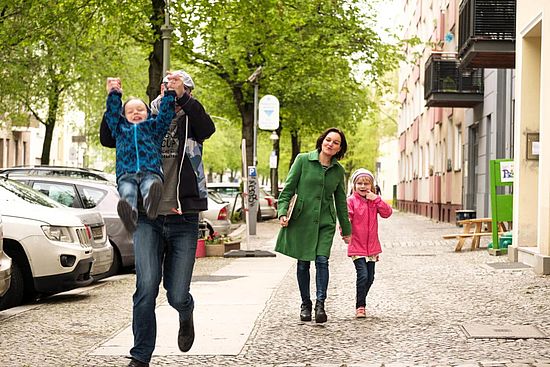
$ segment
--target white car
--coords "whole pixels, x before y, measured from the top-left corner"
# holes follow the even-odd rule
[[[114,252],[113,263],[109,271],[110,275],[116,274],[124,268],[134,268],[133,237],[122,224],[117,212],[117,207],[119,196],[116,185],[110,182],[61,176],[21,176],[17,175],[12,178],[29,186],[43,193],[52,199],[66,206],[87,211],[96,211],[100,212],[105,222],[107,237],[113,248]]]
[[[2,217],[0,214],[0,297],[6,293],[10,285],[11,273],[11,258],[6,255],[3,250],[3,230]]]
[[[217,182],[207,183],[208,189],[217,193],[226,201],[230,203],[229,210],[231,218],[234,213],[239,213],[242,218],[242,200],[241,185],[238,183]],[[263,188],[259,188],[259,207],[257,219],[259,221],[265,219],[277,218],[276,200],[271,196],[267,194]]]
[[[229,218],[229,208],[230,204],[222,199],[217,193],[209,191],[208,196],[208,210],[200,212],[200,218],[206,225],[208,231],[208,235],[213,236],[214,231],[222,235],[226,235],[230,233],[231,227],[231,222]]]
[[[23,184],[0,177],[0,207],[2,211],[4,238],[4,251],[12,258],[12,274],[10,287],[4,296],[0,297],[0,309],[17,306],[26,301],[35,300],[38,296],[57,293],[92,283],[93,247],[90,227],[83,224],[81,219],[75,215],[73,210],[67,208]]]

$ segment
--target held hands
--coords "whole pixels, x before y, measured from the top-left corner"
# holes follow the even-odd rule
[[[342,236],[343,241],[347,244],[349,244],[351,240],[351,235],[347,235],[349,236]]]
[[[121,79],[117,77],[108,77],[106,83],[106,89],[109,94],[112,91],[117,91],[121,93],[122,91],[121,83]]]
[[[287,217],[283,215],[279,219],[281,227],[287,227],[288,225],[288,221]]]

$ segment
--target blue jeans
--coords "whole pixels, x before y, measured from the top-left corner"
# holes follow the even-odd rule
[[[353,261],[356,269],[357,278],[356,285],[356,308],[366,306],[366,298],[371,286],[374,282],[375,268],[375,261],[366,261],[366,258],[359,258]]]
[[[138,206],[138,193],[141,192],[141,198],[145,199],[148,195],[151,185],[156,181],[163,182],[160,176],[154,173],[140,171],[136,173],[126,173],[119,177],[117,181],[117,186],[120,197],[128,201],[132,207],[137,210]]]
[[[137,229],[134,235],[134,242],[136,277],[136,288],[133,298],[133,320],[132,325],[134,337],[134,345],[130,352],[131,356],[140,361],[148,363],[154,350],[157,333],[155,307],[161,279],[163,279],[163,285],[167,292],[168,303],[179,312],[179,320],[187,320],[192,315],[194,304],[190,291],[190,285],[195,259],[198,235],[198,214],[186,214],[182,215],[160,215],[154,220],[150,220],[144,215],[139,215]]]
[[[318,255],[315,260],[316,274],[316,300],[322,302],[326,301],[328,284],[329,280],[328,257]],[[311,304],[310,293],[310,261],[306,261],[298,260],[297,269],[297,277],[302,303],[303,304]]]

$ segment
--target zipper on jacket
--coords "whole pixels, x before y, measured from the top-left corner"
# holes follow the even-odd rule
[[[137,124],[133,124],[134,134],[134,143],[136,158],[136,173],[139,172],[140,168],[140,163],[138,150],[137,133]]]
[[[185,159],[188,133],[188,117],[186,113],[185,118],[186,118],[185,125],[185,137],[183,150],[182,157],[179,168],[178,172],[177,189],[177,199],[178,207],[177,209],[180,214],[183,213],[181,204],[180,199],[180,183],[181,173],[183,168],[183,164]]]

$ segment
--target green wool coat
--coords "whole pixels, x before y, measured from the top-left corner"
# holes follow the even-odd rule
[[[288,174],[284,188],[280,194],[278,201],[278,216],[280,217],[287,214],[289,201],[296,192],[297,200],[287,227],[281,228],[277,240],[275,251],[300,260],[309,261],[314,261],[318,255],[329,257],[336,227],[336,217],[342,229],[342,235],[351,235],[351,229],[347,208],[345,189],[345,170],[334,157],[328,169],[323,168],[319,160],[319,152],[316,150],[311,152],[299,154],[296,158]]]

